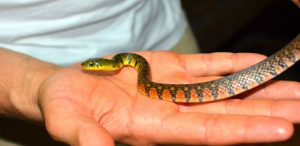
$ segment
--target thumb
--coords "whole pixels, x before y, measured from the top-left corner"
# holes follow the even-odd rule
[[[62,106],[56,106],[56,108],[48,108],[49,110],[44,109],[44,115],[46,127],[51,136],[56,140],[64,142],[69,144],[73,146],[113,146],[114,142],[112,136],[94,119],[87,116],[83,114],[78,114],[84,112],[78,112],[78,108],[76,111],[73,106],[66,106],[66,104]]]

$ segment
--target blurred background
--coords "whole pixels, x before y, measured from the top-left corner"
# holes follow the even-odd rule
[[[290,0],[245,0],[241,1],[235,0],[182,0],[183,7],[202,52],[217,52],[221,51],[232,52],[254,52],[269,55],[277,51],[295,37],[300,31],[300,9],[295,6]],[[14,141],[25,146],[61,146],[65,144],[52,141],[43,126],[14,119],[5,118],[1,117],[0,120],[0,139],[4,139],[8,141]],[[300,125],[295,125],[296,133],[289,141],[269,144],[251,144],[248,146],[267,146],[271,145],[280,146],[288,145],[293,146],[300,146]],[[275,79],[295,80],[300,82],[300,64],[298,63],[282,75]]]

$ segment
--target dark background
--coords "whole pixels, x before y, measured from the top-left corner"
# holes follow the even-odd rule
[[[241,1],[235,0],[184,0],[182,3],[189,21],[202,52],[216,52],[220,51],[233,52],[255,52],[269,55],[277,51],[295,37],[300,31],[300,9],[295,6],[290,0],[245,0]],[[30,146],[59,146],[64,145],[51,140],[43,126],[14,119],[0,118],[0,138],[15,141],[23,145]],[[300,81],[299,72],[300,74],[300,64],[298,63],[282,75],[275,79],[282,79]],[[259,145],[272,145],[279,146],[288,145],[295,146],[300,145],[300,126],[296,124],[296,133],[289,142],[266,144],[256,144]]]

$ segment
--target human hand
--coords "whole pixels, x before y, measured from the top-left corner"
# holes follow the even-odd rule
[[[120,71],[113,74],[89,74],[82,71],[79,64],[69,68],[59,69],[43,82],[38,93],[40,107],[48,130],[54,139],[73,145],[88,146],[106,146],[113,145],[114,140],[132,145],[171,144],[212,144],[229,144],[282,141],[288,139],[293,133],[293,123],[299,123],[300,119],[299,113],[300,103],[300,83],[289,81],[274,81],[245,94],[239,95],[242,99],[236,98],[201,104],[177,104],[169,102],[151,99],[138,93],[137,88],[137,72],[132,68],[124,68]],[[237,72],[263,59],[262,55],[241,53],[236,54],[228,53],[221,53],[190,55],[180,55],[168,52],[140,52],[148,61],[151,67],[152,80],[156,82],[175,83],[192,83],[205,81],[218,78],[222,75]]]

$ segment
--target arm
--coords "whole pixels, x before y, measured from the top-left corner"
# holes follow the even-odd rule
[[[0,77],[0,113],[9,116],[14,116],[26,118],[28,119],[41,121],[42,119],[41,112],[38,106],[37,101],[37,92],[39,87],[43,80],[53,73],[58,67],[52,64],[40,61],[29,56],[8,50],[4,49],[0,49],[0,64],[1,68]]]

